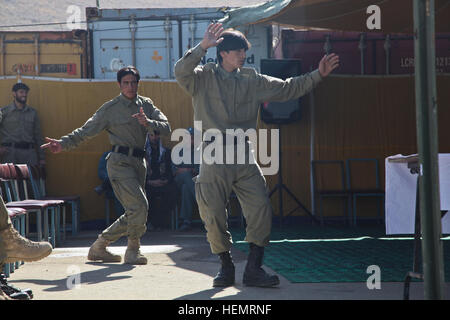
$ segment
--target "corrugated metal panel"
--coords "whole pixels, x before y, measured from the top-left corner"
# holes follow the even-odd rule
[[[111,79],[116,78],[116,72],[123,66],[135,64],[139,70],[142,78],[150,78],[173,79],[173,66],[186,50],[200,42],[210,21],[223,17],[223,13],[217,8],[151,9],[104,9],[88,8],[87,13],[89,30],[92,34],[93,44],[93,58],[94,78]],[[253,46],[249,51],[246,66],[254,67],[259,70],[260,60],[268,57],[268,34],[267,27],[259,25],[240,28],[248,37]],[[201,63],[211,62],[216,60],[215,50],[209,50],[207,54]],[[135,40],[135,53],[133,54],[132,30],[129,26],[136,25]],[[167,34],[169,34],[170,50],[168,48]]]
[[[292,58],[301,59],[305,70],[316,67],[326,51],[333,52],[340,56],[340,67],[333,72],[339,74],[414,74],[414,41],[412,36],[398,35],[388,35],[374,33],[364,34],[355,32],[323,31],[305,31],[283,30],[282,35],[283,55],[276,58]],[[436,34],[436,62],[437,72],[444,73],[450,73],[450,34]]]
[[[176,21],[170,21],[169,25],[170,43],[168,47],[166,39],[165,23],[164,19],[155,21],[136,21],[136,28],[134,48],[135,48],[135,54],[133,54],[133,49],[132,32],[129,21],[100,21],[92,23],[93,39],[94,78],[99,78],[106,79],[115,78],[118,70],[124,66],[131,65],[136,65],[140,72],[142,78],[172,78],[173,66],[178,56],[178,27]]]
[[[81,30],[77,32],[4,32],[0,33],[0,75],[16,75],[19,73],[23,75],[35,75],[51,77],[74,78],[83,78],[87,76],[86,46],[86,32]]]

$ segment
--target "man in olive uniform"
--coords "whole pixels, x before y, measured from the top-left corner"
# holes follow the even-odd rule
[[[338,57],[333,54],[323,57],[317,70],[305,75],[284,80],[257,73],[253,68],[242,68],[250,44],[241,32],[230,29],[224,31],[220,22],[209,25],[201,42],[195,47],[189,50],[185,54],[175,65],[175,75],[179,85],[193,97],[194,121],[201,121],[202,128],[206,130],[214,128],[220,130],[227,145],[230,141],[236,143],[236,139],[227,139],[226,134],[227,129],[241,129],[245,132],[249,129],[256,129],[258,111],[261,103],[267,101],[284,101],[294,99],[306,94],[338,65]],[[264,247],[268,245],[271,231],[272,208],[267,193],[265,179],[258,164],[246,160],[246,164],[222,164],[203,161],[200,166],[200,172],[196,179],[195,191],[201,217],[204,222],[212,252],[219,255],[222,264],[220,270],[214,279],[213,286],[229,286],[234,284],[235,270],[230,254],[232,240],[227,228],[226,204],[231,191],[235,192],[241,205],[247,224],[246,239],[250,246],[250,250],[242,282],[248,286],[268,287],[280,284],[277,275],[269,275],[261,268],[263,259]],[[203,66],[198,65],[208,49],[217,45],[218,64],[208,63]],[[251,153],[251,141],[246,141],[245,146],[245,155]]]
[[[147,133],[156,130],[163,134],[169,134],[171,130],[167,118],[159,109],[155,107],[150,99],[137,94],[140,77],[139,73],[134,67],[130,66],[117,71],[117,81],[122,94],[102,105],[84,125],[58,140],[46,138],[47,143],[40,147],[48,148],[55,153],[77,147],[80,143],[98,134],[105,129],[108,133],[110,141],[113,146],[111,151],[107,158],[107,169],[109,178],[115,194],[126,211],[114,223],[101,233],[89,250],[88,259],[93,261],[120,262],[121,257],[110,252],[105,248],[111,243],[123,236],[128,236],[128,245],[124,258],[124,263],[135,264],[146,264],[148,259],[140,253],[140,239],[146,230],[148,203],[145,192],[146,166],[144,159],[144,149]]]
[[[1,163],[12,163],[36,165],[38,164],[45,165],[45,160],[44,153],[39,147],[43,142],[39,118],[35,109],[26,104],[29,88],[25,83],[16,83],[12,88],[14,100],[11,104],[0,109],[0,155]]]

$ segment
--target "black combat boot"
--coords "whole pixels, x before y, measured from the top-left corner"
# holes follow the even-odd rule
[[[6,277],[4,274],[0,274],[0,288],[6,295],[12,299],[23,300],[29,300],[33,298],[33,295],[31,289],[26,289],[22,290],[8,284],[7,281]]]
[[[230,253],[231,252],[224,252],[219,254],[219,257],[221,261],[221,268],[217,275],[216,276],[213,281],[213,287],[226,287],[234,285],[235,279],[235,267],[232,260]]]
[[[279,284],[279,280],[278,276],[274,275],[269,275],[261,268],[264,254],[264,247],[260,247],[250,242],[250,251],[248,257],[248,259],[243,278],[243,283],[247,286],[266,287],[270,287],[275,286]]]

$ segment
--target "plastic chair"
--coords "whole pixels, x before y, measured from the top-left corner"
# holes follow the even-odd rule
[[[14,164],[17,173],[16,182],[18,182],[20,187],[18,191],[19,192],[23,190],[24,200],[26,199],[43,201],[48,202],[52,210],[52,215],[54,230],[52,228],[52,232],[54,232],[54,238],[52,238],[52,243],[55,248],[57,242],[61,242],[61,212],[65,229],[65,209],[64,200],[56,199],[49,198],[45,199],[42,198],[39,189],[34,187],[30,167],[25,164]],[[64,234],[65,237],[65,231]]]
[[[380,181],[378,160],[374,158],[351,158],[346,160],[347,186],[348,190],[351,192],[352,200],[352,210],[353,214],[352,221],[353,225],[356,226],[357,208],[357,198],[362,197],[375,197],[381,199],[377,204],[378,217],[382,222],[383,218],[382,211],[384,212],[384,207],[385,191],[380,186]]]
[[[28,213],[36,213],[36,226],[38,237],[38,241],[42,241],[42,236],[44,235],[46,241],[50,241],[50,242],[54,248],[59,234],[59,224],[60,206],[65,202],[58,200],[43,200],[33,199],[29,189],[28,181],[29,177],[27,174],[28,170],[26,165],[21,165],[7,164],[2,166],[2,174],[6,174],[5,166],[9,167],[9,176],[6,175],[1,177],[9,183],[4,183],[8,202],[5,204],[7,208],[22,208],[26,209]],[[29,233],[29,216],[27,213],[26,220],[26,232]],[[42,215],[44,222],[44,230],[42,230]],[[50,222],[49,219],[49,212],[50,214]]]
[[[345,202],[347,217],[348,221],[350,221],[351,213],[351,207],[350,203],[351,199],[351,193],[346,188],[344,162],[341,160],[313,160],[311,163],[314,188],[313,190],[315,207],[318,212],[320,217],[321,225],[324,223],[323,212],[323,200],[326,198],[344,198]]]
[[[72,235],[76,235],[78,233],[80,221],[80,195],[65,195],[61,196],[47,195],[46,190],[46,172],[44,168],[40,166],[28,166],[29,171],[32,184],[38,199],[45,200],[60,200],[64,201],[63,213],[64,225],[63,230],[65,239],[66,226],[65,223],[65,209],[67,205],[71,205],[71,211],[72,223],[71,227]]]

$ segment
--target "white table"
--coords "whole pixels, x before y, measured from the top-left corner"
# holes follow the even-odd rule
[[[416,194],[417,180],[417,174],[412,174],[406,162],[392,162],[388,159],[398,159],[404,156],[400,155],[392,156],[385,159],[386,186],[385,191],[385,210],[386,234],[414,234]],[[441,210],[450,210],[450,154],[439,154],[439,174]],[[450,234],[450,213],[442,217],[442,233],[446,234]]]

